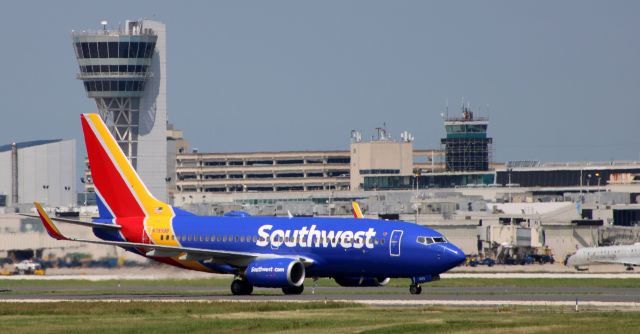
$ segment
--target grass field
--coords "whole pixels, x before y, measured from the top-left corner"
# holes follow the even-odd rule
[[[0,303],[0,333],[219,333],[279,332],[298,333],[513,333],[634,333],[640,326],[640,317],[639,313],[619,312],[584,312],[576,313],[568,309],[556,308],[450,308],[440,307],[418,308],[378,308],[345,303],[320,302],[300,303],[280,303],[258,302],[247,303],[227,302],[195,303],[95,302],[65,302],[61,303],[26,304]]]

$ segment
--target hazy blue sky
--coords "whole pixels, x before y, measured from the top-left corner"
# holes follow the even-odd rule
[[[193,146],[203,151],[238,151],[328,149],[347,149],[350,129],[363,130],[369,137],[384,121],[396,136],[403,130],[412,131],[420,148],[438,147],[444,131],[440,116],[448,99],[451,113],[458,112],[461,97],[468,99],[477,114],[490,116],[495,160],[537,159],[546,161],[640,159],[640,39],[640,2],[636,1],[288,1],[109,1],[4,1],[0,11],[0,142],[76,137],[82,153],[79,113],[95,111],[95,103],[86,97],[81,82],[74,78],[78,70],[70,40],[70,30],[97,29],[104,18],[114,25],[131,18],[151,18],[166,22],[168,34],[168,110],[170,120],[183,130]]]

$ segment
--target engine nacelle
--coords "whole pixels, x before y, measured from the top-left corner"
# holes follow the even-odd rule
[[[280,258],[272,259],[257,260],[250,263],[245,270],[245,279],[254,286],[271,288],[294,287],[298,287],[303,284],[305,277],[305,269],[303,264],[299,261],[291,259]]]
[[[389,283],[390,279],[389,277],[333,277],[337,284],[344,287],[372,287],[383,286]]]

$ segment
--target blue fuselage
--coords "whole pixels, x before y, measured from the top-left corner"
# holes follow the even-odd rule
[[[354,276],[409,277],[440,274],[460,264],[465,258],[464,253],[435,230],[411,223],[366,219],[340,218],[238,217],[213,216],[209,217],[179,215],[173,218],[172,227],[175,235],[169,237],[176,238],[183,247],[294,257],[302,257],[312,260],[313,264],[307,268],[307,275],[318,277]],[[232,273],[237,272],[238,268],[230,265],[202,262],[203,266],[215,272]],[[422,241],[426,239],[439,241],[428,244]]]

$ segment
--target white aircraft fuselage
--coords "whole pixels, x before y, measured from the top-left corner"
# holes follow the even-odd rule
[[[607,246],[601,247],[588,247],[579,249],[567,259],[566,264],[567,266],[571,266],[576,268],[598,264],[622,264],[628,267],[640,265],[640,242],[632,245]]]

